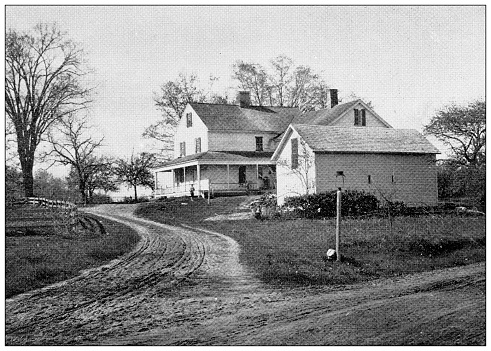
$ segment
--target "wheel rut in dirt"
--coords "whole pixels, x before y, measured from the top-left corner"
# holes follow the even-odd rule
[[[104,266],[86,271],[76,278],[12,298],[6,302],[6,334],[8,343],[18,344],[70,342],[68,336],[79,328],[78,337],[89,341],[97,328],[100,332],[101,319],[123,320],[122,312],[139,313],[133,308],[154,310],[147,317],[160,312],[157,306],[147,306],[154,299],[174,299],[178,292],[184,290],[191,294],[194,287],[199,286],[200,292],[206,295],[212,295],[221,290],[232,291],[246,288],[253,289],[260,284],[238,264],[238,246],[229,238],[211,233],[197,233],[188,229],[168,226],[137,218],[132,215],[134,206],[101,206],[85,210],[90,213],[120,222],[131,227],[140,234],[141,240],[132,252]]]
[[[214,232],[169,226],[134,217],[132,206],[103,206],[87,209],[90,213],[126,224],[140,233],[142,239],[131,253],[105,266],[83,272],[79,277],[6,300],[6,345],[306,345],[464,345],[485,344],[485,263],[421,273],[392,279],[384,279],[346,287],[333,287],[274,289],[263,285],[238,262],[239,246],[232,239]]]

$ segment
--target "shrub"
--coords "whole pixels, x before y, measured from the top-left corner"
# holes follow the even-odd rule
[[[277,200],[275,195],[267,193],[262,195],[258,200],[256,200],[250,204],[250,207],[255,214],[255,219],[275,218],[279,218],[279,214],[277,210]]]
[[[336,217],[336,211],[337,191],[333,191],[316,194],[311,194],[300,196],[285,198],[285,208],[293,208],[296,214],[306,218],[313,218]],[[378,210],[379,202],[375,195],[363,191],[351,190],[347,190],[342,193],[342,201],[341,210],[343,216],[357,216],[369,213]]]
[[[394,217],[395,216],[399,216],[408,215],[410,211],[409,211],[407,206],[404,202],[400,201],[387,201],[382,208],[382,213],[387,214]]]
[[[90,199],[90,203],[95,204],[105,204],[112,203],[112,200],[110,196],[109,195],[99,194],[94,194]]]

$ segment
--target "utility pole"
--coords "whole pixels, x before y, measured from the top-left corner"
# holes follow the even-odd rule
[[[341,261],[341,255],[339,250],[340,242],[340,232],[341,212],[341,196],[342,198],[341,192],[341,188],[338,188],[337,193],[337,207],[336,228],[336,248],[335,246],[336,254],[336,259],[337,261]]]

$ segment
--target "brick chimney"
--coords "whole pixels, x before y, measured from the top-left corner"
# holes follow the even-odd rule
[[[239,91],[237,97],[237,104],[241,107],[249,107],[251,104],[250,92],[248,91]]]
[[[327,98],[327,102],[328,108],[332,108],[337,105],[338,105],[338,90],[336,89],[329,89],[328,95]]]

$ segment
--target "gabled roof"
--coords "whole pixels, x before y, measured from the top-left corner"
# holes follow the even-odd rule
[[[334,106],[333,108],[327,109],[323,109],[315,111],[309,111],[295,117],[292,123],[301,124],[309,124],[324,125],[328,125],[341,116],[359,102],[362,100],[355,100],[350,102]]]
[[[391,126],[383,119],[369,106],[360,99],[352,101],[343,104],[337,105],[330,109],[325,109],[314,111],[306,112],[298,116],[294,119],[292,123],[299,124],[309,124],[322,125],[326,126],[331,124],[340,118],[357,104],[361,104],[364,108],[370,111],[374,117],[391,129]]]
[[[207,103],[190,103],[191,106],[198,115],[209,130],[228,131],[254,131],[275,132],[280,133],[284,131],[291,122],[295,116],[301,113],[298,108],[276,107],[251,106],[246,108],[242,108],[237,105],[211,104]]]
[[[369,153],[406,154],[440,154],[439,150],[432,145],[424,136],[417,131],[412,129],[401,129],[365,127],[339,127],[300,124],[292,124],[289,127],[273,156],[274,159],[279,155],[280,151],[284,146],[292,131],[294,129],[314,152],[339,153]]]
[[[298,108],[284,107],[250,106],[246,108],[242,108],[238,105],[234,105],[203,103],[190,103],[191,106],[198,115],[209,130],[216,131],[259,131],[283,133],[290,123],[300,124],[329,125],[341,117],[357,104],[362,104],[364,108],[369,109],[376,118],[389,127],[391,126],[386,122],[361,100],[355,100],[343,104],[337,105],[332,108],[306,112],[302,113]]]

